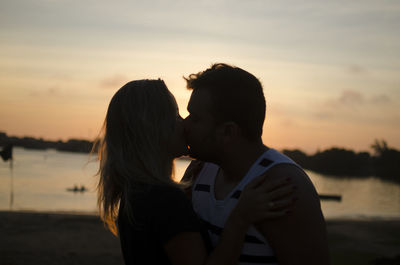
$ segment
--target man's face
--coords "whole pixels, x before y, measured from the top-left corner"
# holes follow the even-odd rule
[[[196,90],[192,92],[188,107],[189,116],[184,120],[186,140],[189,146],[189,155],[194,158],[204,161],[216,162],[217,149],[216,140],[216,126],[215,119],[211,113],[212,99],[209,91],[205,90]]]

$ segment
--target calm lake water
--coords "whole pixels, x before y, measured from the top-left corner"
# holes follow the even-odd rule
[[[10,171],[9,164],[0,160],[0,210],[11,210],[56,211],[96,213],[96,195],[95,191],[97,180],[94,176],[98,166],[97,162],[88,162],[89,158],[88,154],[79,154],[49,150],[43,151],[14,148],[14,161],[13,172]],[[319,194],[336,194],[342,196],[342,202],[330,201],[322,201],[321,205],[326,218],[338,218],[342,217],[349,218],[366,217],[389,218],[400,218],[400,185],[386,182],[374,177],[364,178],[335,178],[313,172],[307,171]],[[185,160],[177,160],[175,164],[176,179],[180,179],[189,161]],[[78,193],[67,191],[68,188],[73,188],[76,184],[79,188],[82,185],[88,188],[88,192]]]

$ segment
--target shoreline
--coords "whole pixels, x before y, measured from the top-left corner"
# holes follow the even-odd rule
[[[1,264],[19,265],[24,264],[84,264],[118,264],[122,265],[123,261],[120,248],[119,239],[108,231],[96,213],[66,212],[7,211],[0,210],[0,250]],[[400,218],[389,219],[375,218],[336,218],[326,220],[328,236],[332,265],[399,264],[400,254]]]

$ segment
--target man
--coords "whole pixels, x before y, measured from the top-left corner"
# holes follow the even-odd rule
[[[296,186],[296,202],[289,213],[282,217],[255,224],[248,231],[240,258],[240,264],[308,264],[329,264],[329,258],[325,222],[321,211],[319,199],[312,183],[302,169],[290,159],[263,144],[261,137],[265,114],[265,101],[261,84],[257,78],[242,69],[224,64],[215,64],[210,68],[197,74],[190,75],[187,79],[187,87],[193,90],[188,106],[189,115],[185,120],[186,136],[191,156],[198,160],[191,163],[182,179],[193,181],[192,198],[193,208],[207,226],[212,242],[216,242],[226,220],[237,201],[244,186],[259,174],[266,173],[273,181],[288,177]],[[198,161],[208,162],[200,165]]]

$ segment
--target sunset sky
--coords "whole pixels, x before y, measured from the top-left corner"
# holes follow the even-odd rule
[[[310,153],[334,146],[369,151],[374,139],[386,139],[390,147],[400,148],[400,1],[283,1],[253,0],[162,1],[48,0],[0,0],[0,130],[9,135],[41,137],[53,140],[75,138],[93,139],[101,127],[109,101],[117,89],[131,79],[162,78],[176,97],[183,117],[187,116],[186,107],[190,94],[182,77],[205,69],[215,62],[224,62],[238,66],[254,74],[263,83],[267,104],[267,119],[265,123],[263,139],[267,145],[277,148],[299,148]]]

